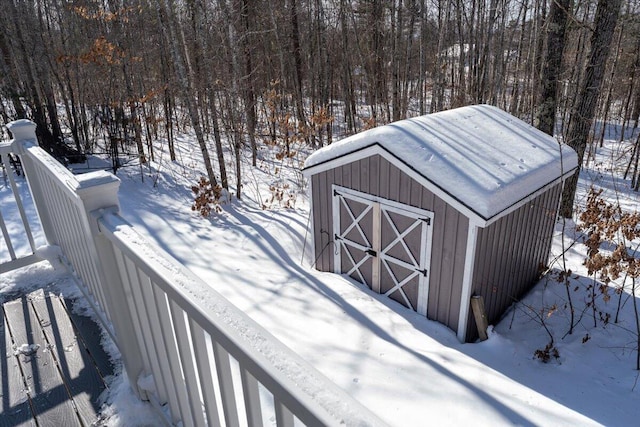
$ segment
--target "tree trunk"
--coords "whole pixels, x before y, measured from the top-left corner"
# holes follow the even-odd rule
[[[168,147],[171,161],[176,161],[176,157],[174,140],[173,129],[173,96],[170,92],[168,88],[163,89],[163,103],[164,119],[166,135],[168,143]],[[163,67],[163,72],[165,72],[167,68]]]
[[[303,93],[302,64],[301,49],[299,25],[298,14],[298,8],[296,0],[291,0],[290,8],[291,32],[291,37],[292,51],[294,58],[294,72],[296,115],[300,126],[306,126],[306,120],[304,108]],[[307,143],[309,143],[308,138],[307,139]]]
[[[438,0],[437,18],[438,36],[437,49],[432,77],[433,87],[432,85],[430,112],[433,113],[441,110],[444,96],[444,89],[446,77],[444,72],[446,68],[446,60],[444,52],[445,48],[445,29],[447,26],[450,7],[450,0],[446,0],[446,4],[443,0]],[[443,2],[446,8],[446,13],[443,9]]]
[[[541,92],[536,124],[537,128],[553,137],[555,125],[557,105],[558,87],[558,79],[560,75],[562,61],[565,44],[566,25],[571,6],[572,0],[552,0],[547,26],[547,42],[541,79]]]
[[[220,171],[221,185],[224,189],[228,190],[228,179],[227,175],[223,149],[219,125],[218,110],[215,97],[212,93],[209,97],[210,107],[212,117],[211,117],[218,163]]]
[[[426,72],[425,59],[425,48],[427,44],[425,27],[426,21],[426,9],[425,0],[420,0],[420,22],[419,45],[419,63],[418,86],[419,110],[419,114],[423,116],[426,112],[425,103],[425,76]]]
[[[607,94],[603,104],[602,123],[600,134],[597,141],[598,141],[599,147],[603,147],[605,132],[607,127],[606,125],[608,120],[612,102],[611,101],[614,84],[614,79],[616,72],[617,64],[621,53],[621,45],[622,37],[624,32],[622,28],[621,28],[618,35],[616,53],[609,75],[609,79],[607,89]],[[590,160],[595,157],[596,147],[595,137],[594,140],[590,146],[591,148],[589,155],[587,157],[586,164],[588,165]],[[636,53],[636,59],[638,59],[637,52]],[[640,46],[637,42],[637,47],[640,47]],[[632,81],[632,86],[636,86],[633,83]],[[633,73],[635,75],[635,67]]]
[[[345,114],[344,114],[347,127],[347,130],[351,133],[355,132],[355,116],[356,112],[351,67],[349,59],[350,54],[348,40],[348,32],[346,10],[346,0],[341,0],[339,14],[342,43],[343,56],[342,61],[342,66],[343,76],[342,80]]]
[[[256,124],[255,93],[253,79],[253,73],[252,56],[251,52],[252,46],[250,42],[252,17],[248,16],[251,10],[247,0],[241,0],[240,10],[241,36],[240,40],[242,53],[244,62],[244,75],[242,79],[243,83],[241,88],[244,100],[244,108],[246,119],[247,130],[252,156],[252,165],[256,167],[257,161],[257,145],[255,137]],[[240,194],[239,188],[237,193]]]
[[[400,68],[402,47],[403,15],[403,0],[398,0],[397,6],[395,3],[396,0],[392,0],[392,5],[395,6],[395,18],[392,8],[391,19],[391,37],[393,37],[392,46],[393,46],[392,53],[391,77],[392,95],[392,120],[397,122],[401,118],[400,95]]]
[[[593,121],[598,97],[606,66],[608,56],[621,5],[622,0],[599,0],[597,6],[594,31],[591,38],[590,58],[586,68],[585,74],[577,104],[571,116],[566,143],[575,149],[578,155],[578,171],[581,169],[588,138]],[[574,201],[579,173],[577,172],[566,181],[562,196],[561,213],[566,218],[572,217]]]
[[[190,81],[183,58],[184,52],[181,52],[180,45],[178,42],[178,31],[173,8],[173,0],[164,0],[161,8],[158,9],[159,20],[163,28],[163,32],[174,62],[178,83],[187,106],[188,112],[203,158],[208,179],[212,186],[217,186],[217,181],[213,169],[202,129],[200,123],[198,112],[195,104]]]

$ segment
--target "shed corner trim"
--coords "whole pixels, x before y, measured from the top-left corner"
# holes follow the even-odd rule
[[[479,225],[470,223],[468,230],[463,277],[457,334],[458,338],[463,344],[466,340],[468,319],[473,278],[474,271],[476,246]]]

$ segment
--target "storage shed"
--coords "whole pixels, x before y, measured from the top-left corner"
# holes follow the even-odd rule
[[[504,111],[487,104],[460,108],[384,125],[344,139],[314,152],[305,162],[304,173],[311,183],[312,231],[317,269],[344,274],[405,306],[452,328],[462,342],[477,338],[477,328],[470,309],[470,298],[475,295],[483,295],[488,321],[494,322],[535,283],[547,261],[563,183],[577,169],[577,155],[571,148]]]

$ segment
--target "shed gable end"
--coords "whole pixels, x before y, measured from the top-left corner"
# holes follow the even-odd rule
[[[433,242],[430,266],[430,283],[428,305],[428,317],[446,324],[455,330],[458,324],[459,304],[461,295],[467,231],[469,226],[468,218],[382,156],[376,154],[311,175],[311,186],[314,244],[317,269],[323,271],[334,271],[335,267],[333,257],[336,247],[333,230],[332,208],[333,198],[332,186],[336,185],[413,207],[426,210],[434,213],[433,228]]]

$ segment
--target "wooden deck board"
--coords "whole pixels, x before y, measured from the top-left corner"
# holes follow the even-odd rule
[[[100,395],[106,387],[104,380],[99,374],[92,359],[84,347],[83,343],[78,338],[61,300],[57,297],[51,298],[33,298],[31,302],[37,314],[49,344],[54,346],[57,355],[58,367],[67,390],[74,402],[79,416],[85,425],[89,425],[97,419],[99,411],[97,403]]]
[[[54,295],[47,295],[41,290],[29,295],[4,304],[0,332],[0,345],[5,350],[0,365],[0,372],[2,380],[2,392],[0,398],[0,427],[36,425],[36,419],[39,426],[89,426],[98,420],[99,412],[98,398],[107,387],[103,376],[112,374],[113,368],[100,344],[100,330],[88,317],[71,314],[61,298]],[[31,354],[21,353],[14,355],[16,349],[23,344],[40,346]],[[31,393],[26,393],[27,386]]]
[[[24,296],[19,300],[5,304],[5,311],[15,345],[18,349],[25,344],[38,346],[32,354],[23,353],[18,356],[25,380],[30,391],[33,407],[39,426],[72,426],[80,424],[73,405],[56,368],[56,364],[28,298]]]
[[[98,325],[90,318],[86,316],[74,313],[74,300],[59,300],[63,302],[68,315],[76,331],[76,334],[93,361],[99,372],[103,378],[114,374],[113,365],[102,347],[102,333]]]
[[[2,358],[0,361],[1,394],[0,401],[0,427],[35,426],[35,420],[32,414],[28,395],[20,369],[18,358],[14,353],[13,343],[7,326],[3,310],[0,310],[0,345],[2,348]]]

